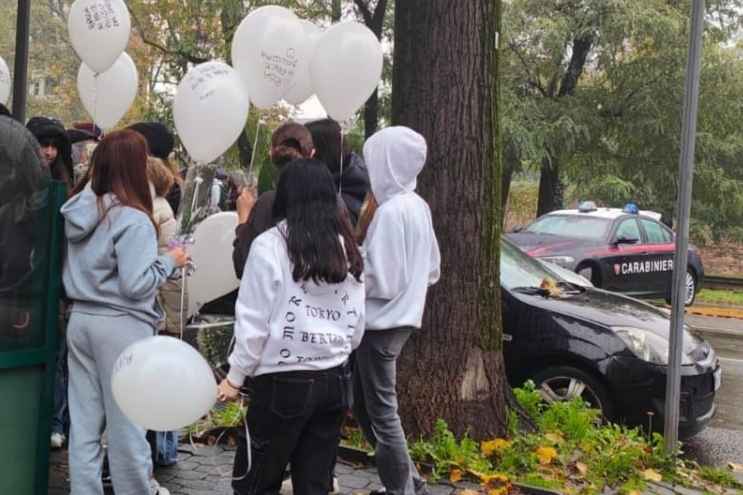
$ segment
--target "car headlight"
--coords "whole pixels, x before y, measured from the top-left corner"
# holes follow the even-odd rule
[[[615,334],[620,337],[631,351],[640,359],[655,364],[664,365],[668,365],[668,341],[663,339],[648,331],[632,327],[613,327]]]
[[[576,260],[572,257],[568,256],[548,256],[544,257],[539,257],[539,259],[548,262],[553,263],[565,268],[570,269]]]

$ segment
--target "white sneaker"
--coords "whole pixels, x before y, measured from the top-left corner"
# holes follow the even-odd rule
[[[62,448],[66,440],[65,434],[55,432],[51,434],[50,441],[50,446],[54,449],[58,449]]]
[[[170,495],[170,491],[166,488],[162,486],[158,483],[156,479],[152,478],[150,481],[151,491],[151,495]]]
[[[340,492],[340,486],[338,480],[339,479],[335,476],[333,476],[333,485],[331,494],[339,494]]]

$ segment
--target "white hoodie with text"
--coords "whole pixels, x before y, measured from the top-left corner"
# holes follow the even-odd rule
[[[364,332],[364,282],[358,282],[350,273],[344,282],[337,284],[316,284],[311,281],[294,282],[283,230],[287,224],[283,222],[257,237],[251,246],[241,283],[235,311],[235,348],[229,358],[230,370],[228,377],[231,383],[242,384],[246,376],[257,376],[271,373],[304,370],[321,370],[333,368],[346,362],[352,350],[358,347]]]
[[[421,135],[406,127],[391,127],[374,134],[364,145],[364,157],[370,176],[371,187],[379,206],[369,227],[364,244],[365,278],[367,299],[366,304],[366,330],[381,330],[402,327],[420,328],[429,286],[437,282],[440,275],[440,253],[432,222],[431,213],[427,203],[415,192],[417,177],[423,168],[426,160],[427,150],[425,139]]]

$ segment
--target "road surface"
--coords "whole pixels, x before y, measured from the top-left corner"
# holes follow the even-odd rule
[[[687,454],[702,464],[725,465],[730,462],[743,463],[743,320],[691,316],[687,316],[687,323],[703,332],[703,337],[710,342],[718,354],[723,372],[722,385],[717,397],[717,413],[710,426],[700,434],[686,443],[685,448]]]

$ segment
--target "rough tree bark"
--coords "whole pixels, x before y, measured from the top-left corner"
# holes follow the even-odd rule
[[[387,9],[388,0],[378,0],[376,7],[372,10],[369,0],[353,0],[358,9],[363,19],[366,26],[374,33],[377,38],[381,40],[385,17]],[[375,90],[365,104],[364,115],[364,124],[365,136],[367,139],[377,131],[379,119],[379,96],[378,89]]]
[[[413,436],[430,433],[437,417],[445,419],[456,433],[468,431],[478,438],[503,435],[507,422],[507,402],[510,398],[502,353],[501,304],[499,282],[499,244],[502,220],[500,139],[497,77],[499,52],[495,50],[495,35],[500,24],[500,0],[407,0],[396,2],[392,118],[394,124],[410,126],[423,134],[429,143],[428,162],[419,180],[419,192],[430,204],[442,254],[442,280],[430,292],[423,327],[406,346],[399,364],[398,386],[401,413],[407,432]]]

